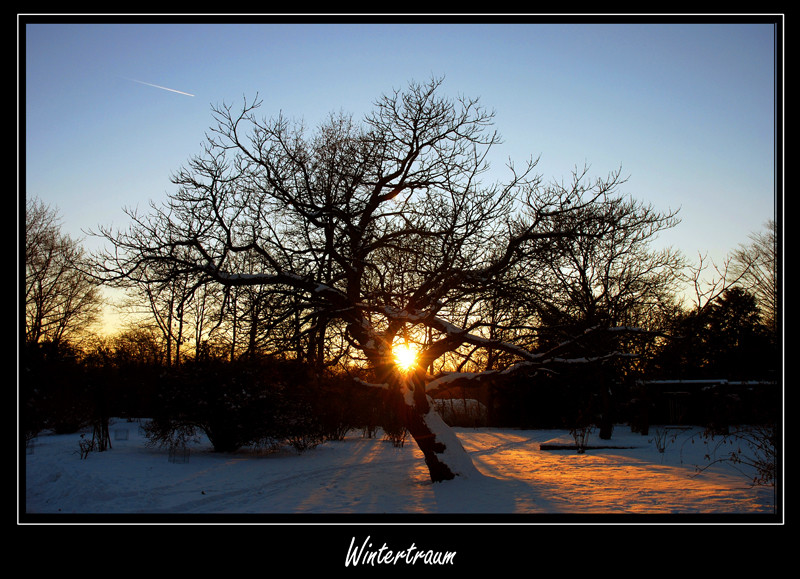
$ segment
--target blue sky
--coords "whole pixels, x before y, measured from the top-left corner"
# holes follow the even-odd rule
[[[694,258],[699,251],[719,260],[775,215],[775,31],[772,24],[642,23],[489,24],[491,23],[347,24],[342,21],[292,24],[134,23],[110,24],[33,23],[26,25],[20,74],[24,94],[20,122],[25,128],[25,192],[59,208],[65,232],[76,237],[100,224],[125,226],[124,206],[145,207],[150,199],[160,203],[172,189],[169,176],[199,151],[212,120],[210,106],[260,96],[263,116],[303,117],[312,127],[331,111],[343,110],[361,117],[380,94],[443,74],[446,94],[475,96],[496,113],[495,126],[506,142],[496,150],[496,179],[504,178],[502,162],[540,156],[539,171],[546,180],[567,179],[574,166],[591,165],[591,175],[604,176],[620,166],[629,179],[622,191],[663,210],[680,208],[681,225],[660,238]],[[141,84],[150,83],[195,95],[190,96]]]

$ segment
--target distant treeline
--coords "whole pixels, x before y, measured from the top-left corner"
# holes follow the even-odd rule
[[[148,436],[153,444],[174,445],[203,432],[219,451],[232,451],[244,446],[272,447],[288,443],[300,451],[326,440],[337,439],[356,429],[371,437],[380,427],[385,435],[401,443],[405,434],[400,408],[387,391],[368,386],[351,376],[317,372],[308,364],[276,356],[263,356],[233,360],[214,358],[188,359],[176,366],[133,358],[126,353],[103,350],[88,353],[53,343],[26,344],[20,374],[21,416],[26,438],[46,429],[59,433],[75,432],[109,417],[150,417]],[[748,376],[706,378],[699,367],[696,372],[703,380],[688,380],[689,368],[676,368],[675,379],[654,379],[615,365],[568,366],[557,372],[482,383],[479,388],[452,389],[437,396],[479,400],[487,409],[486,426],[534,428],[572,428],[578,425],[595,425],[606,438],[611,436],[614,424],[627,423],[646,434],[649,424],[694,424],[724,428],[729,424],[775,421],[780,407],[781,386],[762,357]],[[458,424],[458,415],[448,419]]]

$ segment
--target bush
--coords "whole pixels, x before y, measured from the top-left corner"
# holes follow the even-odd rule
[[[395,447],[402,447],[407,437],[408,433],[406,426],[406,416],[403,415],[407,410],[403,401],[403,395],[398,391],[386,391],[382,401],[383,403],[381,410],[380,419],[381,426],[384,432],[384,440],[390,440]]]
[[[445,422],[450,426],[465,427],[479,427],[487,425],[488,413],[486,406],[477,400],[465,398],[443,398],[433,400],[437,411]]]
[[[197,440],[197,426],[188,422],[184,423],[174,419],[169,419],[162,416],[143,423],[141,427],[146,437],[148,446],[169,447],[174,447],[185,446],[190,442]]]
[[[196,362],[189,362],[167,372],[162,380],[159,411],[144,431],[151,444],[169,446],[184,443],[204,432],[216,452],[233,452],[244,446],[273,448],[284,441],[300,451],[317,446],[324,438],[322,425],[315,413],[310,400],[311,375],[303,365],[291,362],[274,360],[251,362],[228,362],[216,360],[205,360]]]
[[[37,344],[25,344],[21,369],[20,398],[22,406],[21,420],[25,431],[35,433],[47,428],[51,429],[58,434],[72,434],[91,423],[93,412],[93,402],[87,388],[85,375],[78,361],[77,351],[67,344],[46,342]]]
[[[767,485],[774,487],[777,475],[777,456],[778,434],[775,423],[752,426],[739,426],[721,435],[708,428],[703,434],[704,439],[713,443],[713,450],[705,457],[710,463],[705,467],[697,467],[701,471],[716,463],[728,463],[750,479],[753,486]]]
[[[373,433],[380,425],[386,437],[398,446],[402,445],[407,435],[401,400],[396,398],[399,394],[371,388],[343,376],[316,376],[303,364],[290,361],[268,360],[231,362],[216,360],[192,361],[166,371],[160,380],[160,393],[156,406],[158,410],[144,429],[149,444],[165,447],[182,446],[197,438],[200,433],[205,434],[216,452],[233,452],[243,447],[271,450],[287,445],[299,452],[314,448],[326,440],[341,440],[353,428]]]

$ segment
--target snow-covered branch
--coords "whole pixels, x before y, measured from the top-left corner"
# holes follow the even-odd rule
[[[522,361],[503,369],[477,372],[452,372],[444,373],[431,379],[426,386],[426,392],[433,393],[440,389],[459,384],[470,384],[475,385],[481,382],[510,377],[523,373],[540,372],[555,373],[555,366],[597,363],[615,358],[635,358],[639,355],[615,351],[603,355],[587,357],[563,358],[556,357],[548,358],[541,358],[537,361]]]

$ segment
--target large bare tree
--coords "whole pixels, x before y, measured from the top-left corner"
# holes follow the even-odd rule
[[[554,253],[546,255],[536,263],[547,282],[548,291],[537,296],[536,300],[553,310],[557,310],[574,323],[590,327],[606,319],[610,325],[641,325],[666,297],[676,294],[680,281],[679,272],[685,268],[683,255],[671,248],[655,249],[651,246],[660,232],[678,224],[677,211],[662,213],[631,198],[615,197],[568,215],[560,215],[557,219],[580,220],[582,235],[558,240]],[[568,227],[557,222],[553,224],[553,229]],[[615,172],[611,178],[619,180],[619,172]]]
[[[87,327],[97,321],[102,303],[102,299],[96,282],[85,271],[85,253],[80,243],[62,232],[57,210],[35,197],[26,201],[25,261],[25,338],[28,343],[37,343],[43,341],[61,342],[65,340],[78,341],[83,335]]]
[[[287,293],[309,332],[324,339],[328,327],[372,370],[371,384],[400,393],[408,430],[422,451],[434,482],[475,472],[458,440],[434,412],[428,393],[442,384],[545,368],[550,364],[568,362],[559,356],[563,344],[539,352],[526,343],[501,340],[481,312],[486,304],[507,293],[521,292],[536,276],[523,268],[533,254],[544,252],[557,237],[580,235],[581,219],[557,221],[569,226],[554,231],[555,215],[573,213],[612,194],[619,181],[577,179],[567,187],[543,185],[532,159],[519,170],[509,163],[509,177],[505,183],[486,183],[488,152],[501,141],[493,130],[493,114],[473,99],[441,97],[440,78],[381,96],[361,124],[344,114],[332,115],[311,135],[304,126],[281,116],[263,120],[255,115],[261,103],[245,99],[240,109],[225,105],[212,109],[215,120],[203,151],[172,177],[177,190],[162,207],[154,204],[147,215],[130,211],[131,225],[126,231],[100,230],[114,248],[98,258],[109,283],[135,278],[150,267],[170,275],[192,274],[197,280],[229,287],[258,285]],[[457,372],[457,367],[435,362],[481,349],[503,354],[504,363],[487,372]],[[407,343],[419,346],[414,364],[403,368],[394,361],[399,347]],[[235,267],[242,253],[261,268],[244,273]],[[425,370],[436,367],[441,370],[435,377]]]
[[[764,323],[774,331],[777,331],[778,313],[778,283],[779,269],[777,235],[777,229],[775,220],[770,220],[765,225],[765,230],[750,235],[750,241],[749,245],[741,244],[733,253],[733,262],[731,270],[732,278],[755,296],[762,314]]]

